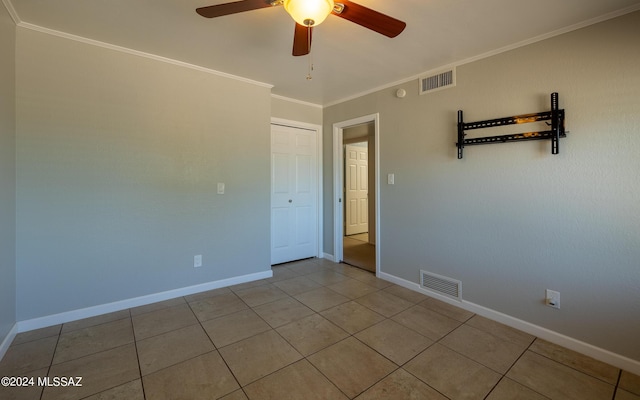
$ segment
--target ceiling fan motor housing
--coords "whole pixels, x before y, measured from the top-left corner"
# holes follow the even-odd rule
[[[323,22],[326,17],[334,10],[334,0],[284,0],[283,4],[285,9],[298,24],[309,27],[318,25]]]

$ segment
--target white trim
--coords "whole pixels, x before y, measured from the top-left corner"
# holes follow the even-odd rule
[[[322,109],[323,107],[322,105],[308,102],[280,95],[274,94],[272,92],[271,97],[273,98],[281,100],[299,104],[316,108]]]
[[[327,259],[327,260],[335,262],[335,259],[333,255],[332,254],[324,253],[322,254],[322,258]]]
[[[315,131],[316,135],[316,162],[317,176],[316,201],[317,207],[316,214],[317,236],[316,252],[315,256],[318,258],[322,258],[324,254],[323,251],[324,244],[323,239],[323,183],[323,130],[321,125],[314,124],[274,117],[271,117],[271,124],[287,126],[290,127]]]
[[[273,85],[245,78],[189,63],[165,57],[128,48],[79,36],[64,32],[55,30],[24,22],[19,22],[17,26],[27,29],[59,37],[75,41],[124,53],[154,60],[211,74],[235,80],[254,85],[271,89]]]
[[[17,324],[18,323],[14,323],[14,324],[7,334],[4,339],[0,344],[0,361],[1,361],[8,350],[16,335],[18,331]]]
[[[640,10],[640,3],[593,18],[550,32],[506,46],[472,57],[457,62],[456,65],[461,65],[466,64],[490,57],[509,51],[535,43],[548,39],[602,22],[628,14],[635,11]]]
[[[17,332],[24,332],[86,318],[135,307],[146,305],[179,297],[243,283],[269,278],[273,276],[273,271],[266,271],[255,273],[219,280],[171,290],[119,301],[61,313],[17,322]]]
[[[322,136],[322,125],[303,122],[291,120],[275,117],[271,117],[271,124],[286,126],[296,128],[312,130],[317,132],[319,136]],[[317,143],[321,145],[321,142]]]
[[[577,352],[622,369],[640,376],[640,362],[610,351],[590,344],[551,330],[480,305],[465,300],[457,301],[448,297],[421,288],[419,284],[403,279],[387,273],[381,272],[378,277],[398,285],[434,298],[511,327]]]
[[[389,83],[340,99],[326,103],[323,107],[329,107],[368,95],[383,90],[409,82],[447,68],[456,67],[471,63],[538,42],[583,28],[592,25],[625,15],[640,10],[640,3],[606,14],[566,27],[541,35],[474,56],[445,65],[436,67],[415,75]]]
[[[3,3],[9,14],[13,20],[16,25],[20,25],[21,21],[13,5],[10,0],[2,0]]]
[[[379,119],[379,113],[376,113],[333,124],[333,181],[334,197],[333,201],[334,229],[334,249],[333,262],[343,261],[343,192],[342,194],[344,172],[343,157],[343,132],[346,128],[357,125],[373,122],[375,131],[374,135],[375,149],[375,176],[376,188],[375,193],[376,213],[376,236],[375,240],[376,246],[376,275],[380,274],[380,235],[381,229],[380,208],[380,160],[379,129],[380,124]]]
[[[343,171],[344,167],[343,162],[343,128],[339,127],[334,124],[333,129],[333,216],[333,223],[334,227],[333,232],[333,252],[334,262],[341,262],[343,259],[343,213],[344,208],[343,203]]]

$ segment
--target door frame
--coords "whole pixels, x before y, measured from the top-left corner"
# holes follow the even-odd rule
[[[380,184],[379,176],[380,162],[379,127],[379,113],[375,113],[333,124],[333,167],[334,213],[334,262],[341,262],[343,259],[343,238],[344,234],[343,223],[344,219],[343,188],[344,187],[343,134],[344,129],[353,126],[374,122],[375,164],[374,168],[375,174],[375,210],[376,236],[375,240],[376,270],[376,277],[380,274]]]
[[[301,129],[309,130],[315,132],[316,138],[316,206],[316,214],[317,240],[315,254],[316,258],[322,258],[323,252],[323,222],[322,218],[323,202],[323,189],[322,180],[323,176],[322,165],[322,125],[313,124],[297,121],[274,117],[271,117],[270,125],[278,125]],[[271,139],[269,139],[269,148],[271,153]],[[270,235],[272,228],[270,226]],[[270,157],[271,164],[271,156]]]

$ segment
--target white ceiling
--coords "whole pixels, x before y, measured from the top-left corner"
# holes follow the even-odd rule
[[[308,57],[291,57],[294,23],[282,7],[267,8],[211,19],[200,17],[194,10],[199,7],[228,2],[224,0],[3,0],[20,24],[28,26],[34,25],[196,65],[202,67],[273,85],[272,94],[320,105],[326,105],[416,77],[424,72],[469,60],[640,9],[639,0],[359,0],[355,2],[407,22],[407,28],[397,38],[391,39],[332,15],[314,30],[311,55],[314,65],[313,80],[307,81]]]

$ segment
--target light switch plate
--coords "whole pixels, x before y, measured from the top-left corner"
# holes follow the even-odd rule
[[[546,297],[545,301],[546,305],[553,308],[560,309],[560,293],[557,291],[546,289],[545,293]]]
[[[225,192],[225,184],[223,183],[217,183],[217,193],[220,194],[224,194]]]
[[[391,174],[388,174],[388,178],[387,180],[389,185],[394,185],[395,177],[393,173],[389,173]]]

